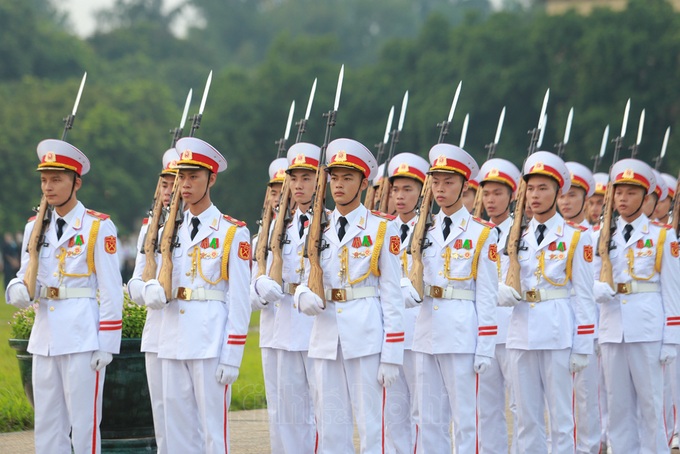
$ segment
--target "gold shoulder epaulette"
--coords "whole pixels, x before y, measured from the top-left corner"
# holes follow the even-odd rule
[[[567,224],[568,225],[573,228],[578,229],[582,232],[584,232],[588,230],[588,228],[579,224],[575,223],[571,221],[565,221]]]
[[[379,211],[375,210],[371,210],[371,213],[376,216],[390,221],[394,220],[397,217],[386,213]]]
[[[497,226],[494,223],[490,222],[478,217],[472,216],[472,219],[478,223],[484,226],[489,228],[493,228]]]
[[[244,227],[247,225],[246,222],[238,220],[228,215],[223,215],[223,218],[229,222],[239,227]]]
[[[652,221],[651,223],[656,226],[664,228],[667,230],[668,230],[672,229],[672,225],[659,222],[660,221]]]
[[[106,220],[110,218],[110,216],[106,214],[101,213],[94,210],[89,209],[85,212],[89,215],[97,218],[101,220]]]

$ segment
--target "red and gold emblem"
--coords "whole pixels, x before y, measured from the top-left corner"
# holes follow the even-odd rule
[[[106,236],[104,245],[105,247],[105,251],[110,254],[112,254],[116,253],[117,249],[117,240],[116,236],[110,235],[112,236]]]
[[[676,258],[678,258],[680,254],[680,247],[678,242],[676,241],[674,241],[670,243],[670,247],[671,255]]]
[[[302,153],[300,153],[296,155],[294,162],[294,164],[303,164],[306,162],[306,158],[304,154]]]
[[[436,164],[438,166],[445,166],[447,163],[447,159],[445,155],[441,155],[437,157]]]
[[[593,246],[591,245],[585,245],[584,248],[584,260],[590,264],[593,260]]]
[[[333,160],[335,162],[342,162],[347,161],[347,155],[345,151],[344,150],[340,150],[335,156]]]
[[[390,239],[389,250],[392,254],[397,255],[399,254],[401,244],[400,237],[398,236],[391,236]]]
[[[408,163],[404,162],[400,164],[398,168],[397,173],[401,174],[402,173],[408,173],[410,169]]]
[[[44,158],[44,162],[46,162],[51,163],[56,162],[56,157],[55,153],[50,151],[51,152],[47,152]]]
[[[182,160],[192,160],[192,151],[190,150],[185,150],[182,152],[181,159]]]
[[[238,252],[238,257],[241,259],[245,260],[249,260],[251,255],[251,246],[249,242],[241,242],[239,243]]]
[[[490,260],[495,262],[498,261],[498,256],[497,245],[492,243],[489,247],[488,257]]]

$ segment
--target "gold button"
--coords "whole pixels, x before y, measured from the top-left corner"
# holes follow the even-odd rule
[[[338,313],[342,313],[342,309],[338,309],[337,312]]]
[[[51,306],[50,309],[50,311],[54,311],[55,310],[54,306]]]
[[[626,304],[627,302],[627,300],[622,300],[622,304]]]
[[[181,313],[179,314],[184,314],[185,312],[184,308],[183,310],[182,308],[179,312]]]
[[[535,303],[531,303],[530,306],[531,308],[535,308]]]
[[[293,308],[296,309],[297,309],[297,305],[295,304],[293,304]]]
[[[435,310],[438,310],[439,307],[436,305],[432,308]]]
[[[276,302],[275,307],[279,307],[280,305],[281,304],[277,303]]]

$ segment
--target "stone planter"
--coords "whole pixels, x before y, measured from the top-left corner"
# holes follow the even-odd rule
[[[144,353],[140,352],[141,339],[122,339],[120,354],[114,356],[112,363],[107,366],[103,397],[103,406],[101,427],[102,453],[129,453],[156,452],[151,406],[145,370]],[[28,340],[9,339],[10,347],[17,351],[17,357],[24,390],[29,401],[33,406],[33,395],[31,375],[32,367],[32,355],[27,352]]]

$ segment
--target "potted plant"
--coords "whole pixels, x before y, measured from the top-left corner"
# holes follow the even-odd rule
[[[130,300],[126,291],[123,310],[122,340],[120,352],[107,367],[103,398],[101,433],[103,453],[125,453],[156,452],[151,407],[145,369],[144,353],[140,352],[141,338],[146,316],[146,308],[139,306]],[[11,323],[12,337],[9,341],[11,347],[16,350],[22,382],[28,400],[33,406],[33,396],[31,375],[32,367],[32,356],[27,351],[28,341],[35,317],[35,307],[31,307],[16,312]]]

